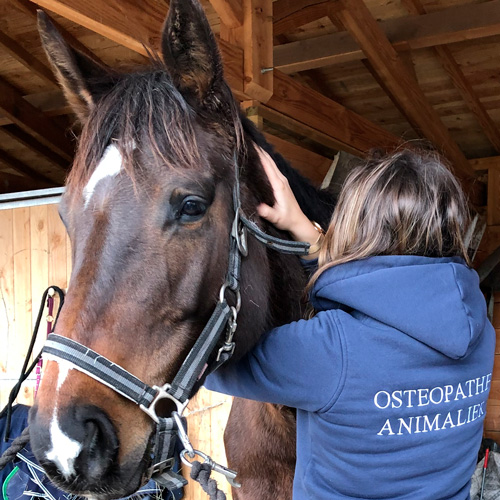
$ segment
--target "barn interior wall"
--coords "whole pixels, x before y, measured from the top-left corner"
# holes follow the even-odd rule
[[[69,238],[59,216],[56,204],[0,210],[0,409],[7,403],[10,390],[18,380],[28,348],[43,292],[52,284],[67,290],[71,267],[71,254]],[[223,442],[223,433],[231,406],[232,397],[201,389],[197,396],[190,401],[186,413],[190,438],[194,447],[213,457],[217,462],[226,464]],[[16,403],[33,405],[36,377],[34,372],[23,385]],[[197,484],[190,480],[183,497],[187,500],[206,500],[206,495]],[[38,353],[43,345],[46,332],[46,313],[44,313],[34,351]],[[226,492],[227,498],[231,499],[228,483],[222,477],[218,478],[219,487]]]

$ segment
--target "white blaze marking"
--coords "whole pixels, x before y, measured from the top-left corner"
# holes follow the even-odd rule
[[[67,377],[68,373],[72,368],[71,364],[63,360],[55,359],[50,356],[46,356],[45,359],[50,359],[58,363],[58,377],[55,401],[54,411],[50,426],[50,432],[52,449],[46,453],[47,459],[55,463],[58,468],[66,479],[68,479],[75,474],[74,466],[74,462],[81,450],[82,444],[72,439],[63,432],[59,425],[57,417],[57,401],[59,391]]]
[[[98,183],[102,180],[108,177],[114,177],[120,172],[123,160],[120,151],[114,144],[107,147],[102,158],[93,173],[83,191],[83,195],[85,200],[85,208],[86,208],[91,198]]]

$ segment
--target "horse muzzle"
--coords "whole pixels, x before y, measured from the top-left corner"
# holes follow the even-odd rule
[[[104,411],[92,405],[69,406],[63,409],[56,407],[50,420],[38,418],[36,405],[32,410],[30,417],[30,438],[33,451],[49,477],[58,487],[70,493],[102,499],[117,498],[134,492],[140,487],[143,474],[137,463],[128,465],[119,464],[119,442],[117,433],[111,421]]]

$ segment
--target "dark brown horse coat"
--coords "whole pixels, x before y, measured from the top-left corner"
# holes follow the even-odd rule
[[[227,269],[229,236],[233,214],[232,195],[236,167],[240,170],[242,209],[273,235],[279,233],[256,216],[255,209],[260,202],[273,203],[272,192],[253,147],[256,142],[270,152],[285,173],[307,216],[325,224],[333,207],[277,155],[247,120],[241,118],[235,101],[223,77],[221,60],[209,24],[196,0],[173,0],[163,34],[162,54],[165,64],[155,61],[150,69],[123,75],[97,65],[67,45],[45,14],[38,17],[44,46],[67,97],[84,126],[60,211],[72,242],[73,269],[66,301],[55,332],[80,342],[117,363],[151,386],[170,382],[214,308]],[[61,361],[49,360],[30,420],[33,451],[53,481],[68,492],[101,499],[118,498],[138,490],[150,462],[152,422],[139,408],[106,387]],[[225,435],[229,466],[238,470],[242,487],[234,497],[247,500],[290,499],[295,458],[295,421],[292,409],[235,399]],[[238,321],[236,359],[246,352],[268,328],[300,317],[304,277],[297,258],[276,254],[249,237],[249,254],[242,264],[242,306]]]

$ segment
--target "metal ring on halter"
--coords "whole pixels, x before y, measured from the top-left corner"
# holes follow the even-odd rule
[[[197,456],[203,459],[203,463],[206,463],[212,470],[221,474],[225,476],[227,480],[232,486],[236,488],[240,488],[241,484],[236,481],[237,472],[233,470],[223,466],[215,462],[211,457],[201,451],[194,449],[194,458]],[[191,468],[194,465],[186,458],[187,450],[183,450],[180,454],[181,461],[187,466]]]
[[[155,385],[151,387],[158,391],[152,402],[147,407],[143,405],[139,405],[140,409],[148,415],[158,424],[159,422],[159,418],[156,413],[156,405],[160,400],[165,399],[169,399],[175,403],[177,411],[181,416],[190,400],[187,400],[183,403],[182,403],[166,391],[172,387],[168,383],[161,387]]]
[[[237,314],[240,310],[241,306],[241,294],[239,289],[235,290],[230,289],[235,293],[236,297],[236,304],[234,307]],[[220,290],[219,297],[219,301],[222,303],[225,299],[225,292],[229,285],[227,282],[222,285],[222,286]]]

